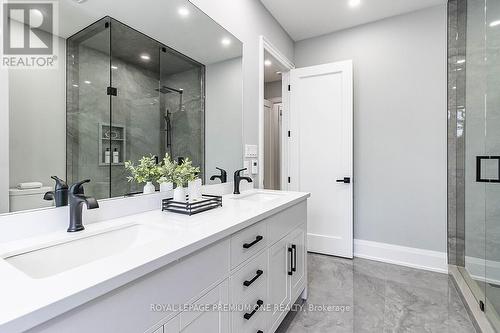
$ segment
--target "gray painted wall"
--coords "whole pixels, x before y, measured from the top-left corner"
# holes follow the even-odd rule
[[[447,190],[446,149],[447,145],[446,82],[447,75],[446,52],[446,8],[445,5],[391,18],[332,34],[298,42],[295,49],[295,60],[297,68],[348,59],[354,60],[354,238],[372,241],[445,252],[446,248],[446,222]]]
[[[209,181],[210,176],[219,173],[215,168],[218,167],[225,169],[228,173],[228,181],[231,181],[231,176],[234,171],[243,166],[242,121],[242,58],[236,58],[206,66],[206,105],[205,122],[206,140],[205,144],[206,164],[206,178],[207,184],[219,183],[219,180]]]
[[[279,24],[259,1],[251,0],[220,0],[216,1],[210,0],[189,0],[195,5],[233,34],[243,43],[243,125],[244,144],[258,144],[259,76],[259,36],[263,35],[287,57],[293,61],[294,49],[294,44],[292,40]],[[258,178],[255,183],[258,184]]]
[[[8,71],[5,69],[0,69],[0,214],[9,212],[9,135],[9,106]],[[3,43],[2,40],[0,33],[0,43]]]
[[[54,183],[49,176],[56,175],[65,180],[66,169],[66,115],[65,92],[66,88],[65,79],[66,74],[65,61],[66,57],[65,40],[60,38],[58,45],[59,65],[57,69],[13,69],[8,71],[10,123],[10,187],[14,187],[21,182],[38,181],[50,186]]]
[[[264,88],[264,98],[266,99],[270,99],[280,97],[282,97],[282,81],[276,81],[272,82],[269,82],[265,83]]]

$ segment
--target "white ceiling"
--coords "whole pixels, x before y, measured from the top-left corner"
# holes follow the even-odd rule
[[[351,8],[348,0],[260,0],[271,13],[289,34],[293,40],[297,41],[321,35],[390,17],[446,3],[446,0],[362,0],[359,6]]]
[[[242,56],[242,43],[235,37],[187,0],[118,0],[88,0],[80,4],[73,0],[58,0],[58,27],[56,34],[62,37],[67,38],[96,21],[106,16],[110,16],[186,55],[206,65]],[[181,8],[187,9],[190,13],[185,17],[180,16],[177,10]],[[220,41],[225,38],[231,41],[230,45],[223,46]],[[135,45],[130,45],[131,49]]]

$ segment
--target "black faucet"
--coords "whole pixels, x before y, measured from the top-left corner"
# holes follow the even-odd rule
[[[92,197],[88,197],[84,196],[84,191],[83,184],[91,182],[88,179],[72,185],[69,190],[70,219],[70,223],[67,232],[75,232],[80,231],[85,229],[82,222],[82,214],[83,204],[85,203],[88,209],[93,209],[100,208],[96,199]]]
[[[250,183],[253,182],[251,178],[249,177],[240,176],[240,174],[243,170],[244,171],[248,169],[246,168],[238,170],[234,173],[234,192],[232,192],[236,195],[240,194],[240,189],[239,191],[240,183],[243,180],[245,180]]]
[[[221,183],[227,183],[227,173],[224,169],[217,167],[215,168],[219,170],[220,170],[221,174],[219,175],[215,175],[211,176],[210,180],[212,181],[218,178],[220,179]]]
[[[56,176],[52,176],[51,178],[55,180],[56,184],[55,185],[54,191],[50,191],[45,193],[44,198],[44,200],[55,200],[56,207],[68,206],[68,185],[62,180]]]

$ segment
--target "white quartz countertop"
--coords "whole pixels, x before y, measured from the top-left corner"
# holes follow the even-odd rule
[[[252,190],[242,194],[247,195],[253,192],[280,193],[274,200],[262,202],[246,200],[235,200],[233,195],[223,196],[223,207],[195,215],[189,216],[155,210],[87,225],[85,230],[74,234],[69,234],[64,230],[7,243],[0,243],[0,332],[22,332],[126,284],[140,277],[222,239],[240,230],[308,198],[309,193]],[[22,272],[3,259],[10,253],[39,244],[64,241],[73,237],[77,238],[136,223],[158,227],[168,231],[156,240],[145,244],[45,278],[35,279]]]

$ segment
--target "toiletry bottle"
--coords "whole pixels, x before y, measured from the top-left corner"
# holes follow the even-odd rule
[[[117,148],[114,148],[113,155],[113,163],[115,164],[119,163],[119,152]]]
[[[104,161],[106,165],[107,164],[110,164],[111,160],[111,155],[110,148],[106,148]]]

